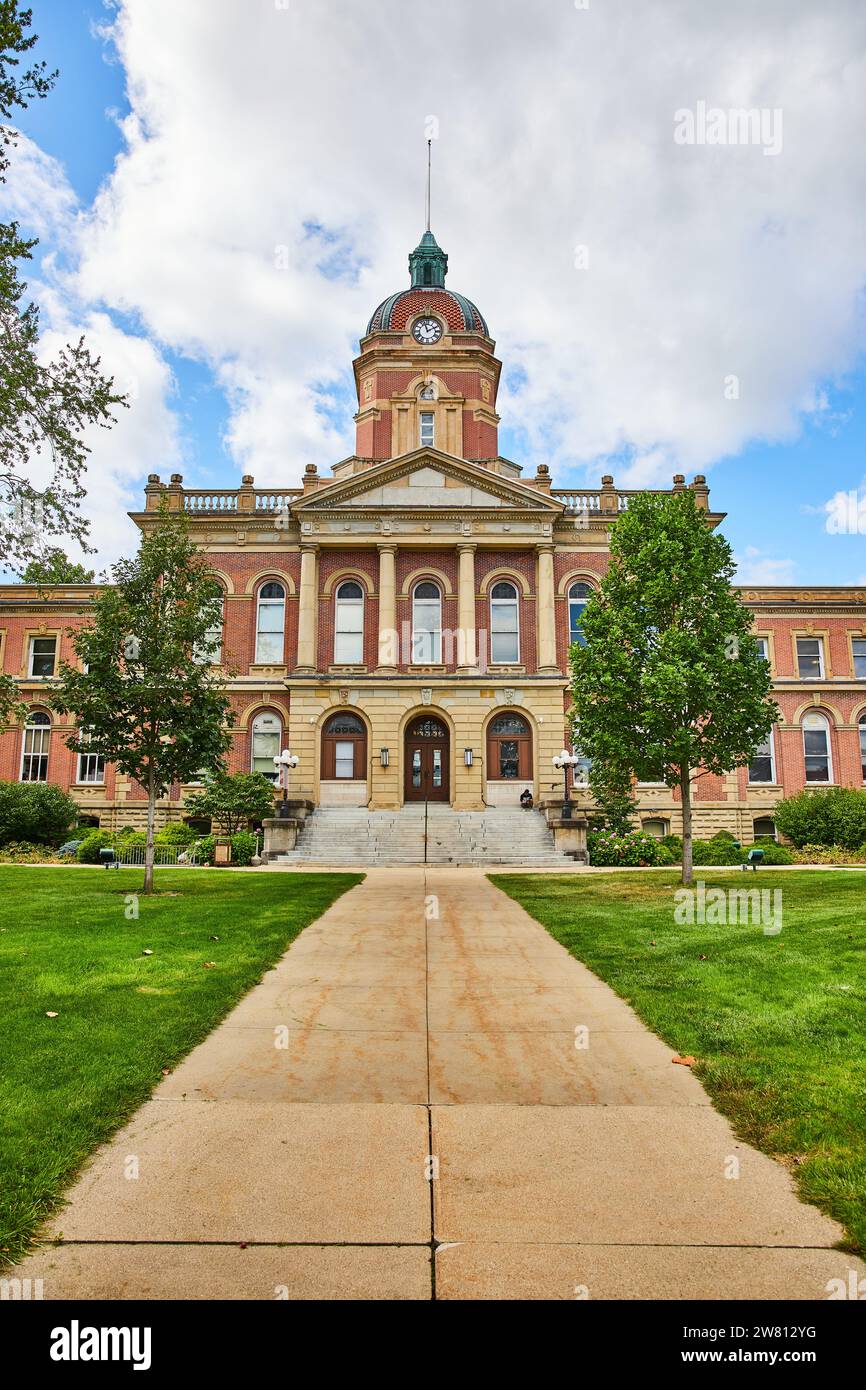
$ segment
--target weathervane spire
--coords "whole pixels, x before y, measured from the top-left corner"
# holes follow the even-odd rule
[[[431,169],[432,139],[428,138],[427,184],[426,191],[426,229],[429,233],[431,229]]]

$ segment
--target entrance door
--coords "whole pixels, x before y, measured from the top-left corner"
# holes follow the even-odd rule
[[[447,727],[440,720],[430,717],[422,717],[411,721],[406,733],[404,747],[404,797],[406,801],[449,801],[449,736]]]

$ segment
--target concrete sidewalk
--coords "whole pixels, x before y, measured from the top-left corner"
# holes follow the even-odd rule
[[[786,1170],[736,1139],[697,1081],[614,994],[475,869],[377,869],[306,929],[280,962],[89,1164],[49,1232],[63,1244],[43,1246],[14,1272],[21,1277],[43,1278],[45,1298],[357,1298],[361,1299],[592,1298],[816,1299],[825,1297],[827,1280],[866,1274],[864,1264],[831,1248],[842,1236],[839,1226],[796,1199]]]

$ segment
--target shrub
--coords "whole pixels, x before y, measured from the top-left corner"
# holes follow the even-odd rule
[[[113,847],[115,838],[112,832],[105,830],[92,830],[82,841],[76,853],[77,862],[89,864],[97,864],[101,862],[99,853],[102,848]]]
[[[61,844],[77,821],[79,808],[73,799],[52,783],[30,783],[0,782],[0,845],[15,841],[26,841],[31,843],[57,846]]]
[[[171,822],[158,831],[155,836],[155,843],[162,846],[172,846],[185,847],[193,843],[197,837],[195,831],[189,826],[181,822]]]
[[[735,836],[729,831],[724,829],[715,833],[710,839],[710,843],[727,842],[735,842]]]
[[[825,864],[832,865],[861,864],[866,863],[866,845],[857,850],[848,850],[840,846],[806,845],[801,848],[795,849],[792,854],[793,862],[807,864]]]
[[[197,863],[212,865],[214,861],[215,839],[213,835],[200,838],[196,841],[193,847]]]
[[[658,863],[661,846],[660,841],[640,831],[633,831],[623,835],[617,835],[611,831],[590,831],[587,837],[590,863],[596,866],[652,866]]]
[[[661,838],[660,845],[670,851],[674,857],[674,862],[681,860],[683,845],[682,837],[674,834],[669,834]]]
[[[25,842],[17,842],[13,841],[7,843],[0,851],[0,862],[9,863],[28,863],[32,864],[55,863],[62,863],[63,861],[56,852],[49,848]]]
[[[693,865],[698,866],[720,866],[742,864],[747,856],[743,848],[736,848],[732,837],[723,833],[709,841],[693,840]]]
[[[241,866],[249,866],[257,847],[257,836],[249,831],[241,831],[231,836],[232,854],[233,862]]]
[[[795,796],[780,801],[775,809],[774,817],[777,828],[798,847],[813,846],[831,847],[836,846],[855,852],[866,842],[866,790],[839,787],[823,789],[808,789]]]

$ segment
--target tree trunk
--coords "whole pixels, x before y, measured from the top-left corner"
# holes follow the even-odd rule
[[[147,834],[145,852],[145,873],[143,893],[150,896],[153,890],[154,842],[155,802],[154,774],[151,768],[148,779],[148,795]]]
[[[681,785],[683,828],[682,884],[691,884],[693,876],[692,849],[692,816],[690,774],[690,768],[686,765],[681,770]]]

